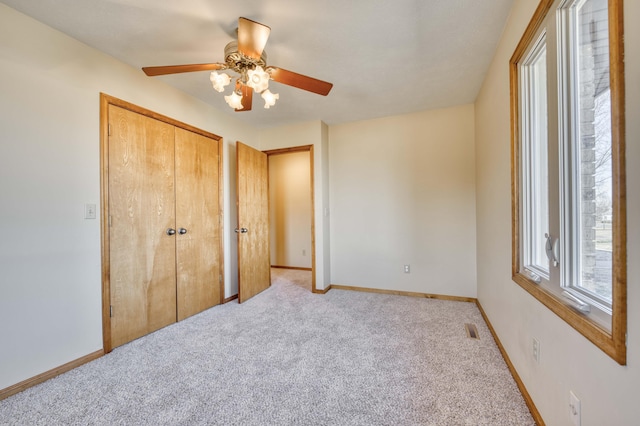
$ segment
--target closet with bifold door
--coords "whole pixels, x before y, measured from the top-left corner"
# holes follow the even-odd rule
[[[101,120],[102,120],[103,232],[103,321],[104,345],[106,351],[221,303],[222,299],[221,138],[103,94]]]

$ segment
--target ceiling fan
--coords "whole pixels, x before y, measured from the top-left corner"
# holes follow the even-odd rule
[[[273,106],[280,95],[268,91],[268,84],[270,80],[326,96],[332,88],[333,84],[267,64],[267,56],[264,49],[270,33],[270,27],[246,18],[240,17],[237,31],[238,39],[227,44],[224,50],[225,56],[225,63],[214,63],[145,67],[141,68],[147,76],[154,76],[188,72],[192,72],[212,70],[211,81],[215,90],[223,92],[225,87],[231,83],[231,76],[226,73],[218,73],[217,70],[233,70],[238,74],[232,94],[224,97],[226,102],[237,111],[249,111],[252,107],[253,91],[260,93],[265,102],[265,108]]]

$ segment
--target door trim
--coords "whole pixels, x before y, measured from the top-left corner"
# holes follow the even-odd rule
[[[111,339],[110,299],[111,294],[110,281],[109,210],[109,156],[109,128],[108,113],[109,105],[113,105],[195,133],[217,141],[219,150],[218,179],[219,196],[220,244],[219,252],[220,256],[220,301],[224,301],[224,231],[223,212],[224,192],[222,167],[223,163],[223,138],[219,136],[182,122],[100,92],[100,159],[101,225],[102,303],[103,347],[104,353],[109,353],[113,349]]]
[[[315,203],[314,180],[314,145],[302,145],[304,146],[290,147],[263,151],[267,156],[268,158],[273,155],[286,154],[296,152],[309,152],[309,156],[310,166],[309,170],[310,174],[310,186],[311,208],[311,259],[312,281],[312,293],[318,293],[316,287],[316,250],[315,237],[316,233],[315,226]]]

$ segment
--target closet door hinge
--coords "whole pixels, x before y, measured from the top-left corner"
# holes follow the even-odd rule
[[[110,305],[109,310],[109,316],[112,317],[113,317],[113,307],[114,306]]]
[[[112,217],[110,214],[108,217],[108,227],[111,227],[112,225]]]
[[[108,136],[111,136],[111,124],[108,124]]]
[[[222,283],[222,276],[220,273],[219,278],[219,283]]]

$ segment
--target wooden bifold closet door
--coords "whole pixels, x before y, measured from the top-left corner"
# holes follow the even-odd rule
[[[108,263],[109,330],[105,330],[105,351],[109,350],[211,307],[221,302],[221,236],[219,172],[219,141],[119,106],[108,104],[109,135],[108,140]]]
[[[218,174],[218,147],[217,142],[183,129],[176,128],[176,153],[175,164],[177,236],[176,240],[177,284],[177,319],[181,320],[220,303],[219,277],[220,271],[218,260],[220,256],[220,228]]]

